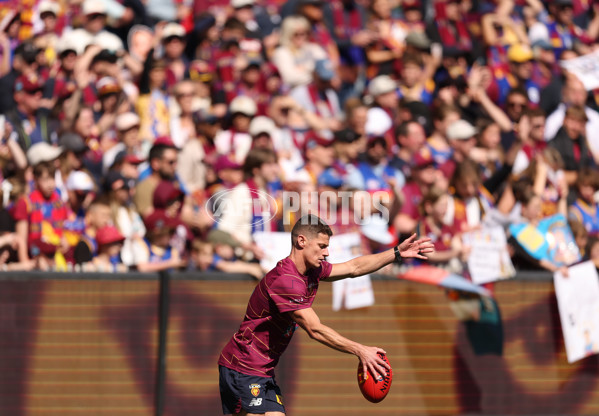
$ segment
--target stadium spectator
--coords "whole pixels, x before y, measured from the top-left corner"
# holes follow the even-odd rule
[[[327,59],[326,51],[320,45],[309,40],[310,34],[310,24],[306,18],[299,16],[289,16],[283,20],[281,25],[280,46],[276,48],[273,54],[272,59],[282,77],[283,83],[290,87],[309,84],[313,79],[313,74],[317,60]]]
[[[572,106],[566,110],[563,125],[558,131],[556,135],[548,144],[548,146],[556,149],[560,154],[564,163],[564,169],[568,185],[571,186],[576,183],[578,172],[581,168],[590,166],[594,164],[593,157],[589,149],[586,138],[585,125],[588,120],[585,110],[581,107]]]
[[[576,190],[577,198],[570,207],[569,212],[570,219],[575,220],[582,224],[589,235],[596,236],[599,232],[599,205],[595,199],[595,194],[599,189],[596,171],[587,167],[580,170],[575,186]]]
[[[276,221],[257,221],[257,219],[273,215],[275,207],[271,205],[271,200],[264,197],[265,193],[276,198],[272,185],[278,180],[278,166],[275,152],[262,149],[254,149],[249,152],[244,165],[245,182],[241,183],[232,189],[223,208],[218,224],[218,229],[228,232],[239,242],[244,249],[252,251],[258,258],[262,255],[261,250],[253,243],[252,234],[258,231],[271,231]]]
[[[144,221],[147,232],[144,240],[146,249],[142,259],[137,263],[137,269],[142,272],[155,272],[165,270],[174,270],[186,267],[187,261],[178,250],[169,244],[176,231],[176,229],[180,222],[173,218],[167,216],[165,211],[155,211],[145,218]]]
[[[152,212],[152,198],[155,190],[161,180],[165,180],[176,181],[176,169],[179,151],[169,138],[165,137],[156,141],[154,145],[150,150],[148,160],[149,164],[148,168],[144,174],[145,177],[140,177],[139,181],[136,185],[134,200],[136,206],[139,213],[144,217],[148,215]]]
[[[450,202],[446,191],[440,188],[432,187],[422,198],[419,208],[421,216],[416,228],[417,235],[429,237],[435,248],[435,252],[428,256],[428,261],[434,264],[438,267],[446,268],[455,273],[460,273],[464,271],[461,263],[466,261],[470,251],[470,248],[462,244],[459,234],[459,230],[455,229],[453,225],[448,225],[444,222]]]
[[[62,201],[56,189],[55,175],[56,170],[51,161],[42,161],[33,166],[34,188],[27,196],[18,200],[12,214],[15,220],[18,238],[27,243],[19,253],[19,262],[26,262],[31,257],[42,255],[51,262],[56,253],[63,256],[69,250],[69,246],[63,235],[63,222],[67,220],[68,208]]]
[[[116,227],[109,225],[98,229],[96,234],[97,252],[89,262],[82,264],[82,270],[88,272],[115,273],[123,273],[128,271],[128,267],[121,262],[120,257],[120,253],[122,249],[125,238]]]
[[[104,191],[107,196],[110,208],[112,222],[124,237],[123,245],[121,249],[121,259],[124,264],[128,266],[135,266],[141,257],[141,253],[145,253],[145,244],[143,240],[146,232],[145,226],[141,217],[132,202],[130,183],[132,181],[118,171],[109,171],[106,176],[104,186]]]
[[[193,270],[197,269],[203,271],[219,271],[227,273],[236,273],[249,274],[257,280],[263,279],[264,272],[258,263],[251,263],[240,260],[236,258],[235,251],[239,247],[239,243],[229,234],[221,230],[214,229],[210,232],[205,242],[197,239],[193,241],[191,250],[190,267]]]
[[[111,224],[111,215],[110,208],[107,201],[103,199],[97,199],[92,202],[87,210],[85,218],[85,229],[74,249],[73,259],[76,265],[80,265],[92,261],[93,257],[97,255],[98,251],[97,233],[99,229]]]
[[[249,133],[249,128],[252,118],[257,114],[257,107],[255,102],[250,98],[246,96],[238,96],[230,103],[229,110],[229,125],[228,129],[219,132],[214,139],[216,150],[219,154],[230,154],[240,165],[244,161],[252,145],[252,139]]]

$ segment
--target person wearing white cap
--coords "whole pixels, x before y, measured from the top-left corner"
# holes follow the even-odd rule
[[[249,133],[249,128],[252,118],[257,114],[257,107],[254,101],[250,97],[244,96],[237,96],[231,102],[229,107],[230,121],[231,127],[227,130],[222,131],[217,134],[214,141],[216,149],[219,154],[232,154],[237,163],[243,164],[244,160],[252,145],[252,139]]]
[[[116,155],[124,150],[128,154],[142,155],[141,142],[139,135],[140,119],[136,113],[132,112],[127,112],[117,115],[115,122],[115,127],[117,135],[118,143],[106,151],[104,153],[102,162],[104,174],[113,165]]]
[[[394,145],[393,125],[399,109],[399,101],[397,91],[397,83],[387,75],[381,75],[374,78],[368,85],[368,91],[374,102],[371,109],[369,109],[367,116],[367,125],[373,125],[377,126],[379,123],[374,121],[373,118],[381,119],[380,110],[384,111],[388,116],[391,121],[391,125],[381,134],[387,138],[388,145]],[[395,152],[396,149],[391,148],[390,151]]]
[[[175,22],[169,22],[164,27],[161,35],[161,39],[164,52],[164,57],[167,62],[167,66],[174,75],[176,80],[179,81],[183,80],[187,67],[183,57],[186,44],[185,38],[186,32],[183,26]]]
[[[90,175],[83,171],[72,171],[66,179],[67,201],[70,208],[69,219],[63,224],[65,229],[75,234],[80,235],[84,233],[85,229],[85,216],[87,210],[95,196],[94,192],[96,188],[95,184]]]
[[[254,148],[267,148],[273,150],[277,150],[277,145],[281,146],[278,140],[278,130],[273,120],[265,116],[257,116],[250,122],[249,133],[252,136]]]
[[[452,154],[451,158],[442,164],[439,168],[447,180],[451,179],[457,163],[459,163],[470,158],[470,154],[476,145],[476,139],[477,129],[465,120],[461,119],[455,121],[448,126],[446,133],[449,144],[452,150]]]
[[[123,43],[117,36],[105,30],[107,21],[108,11],[107,5],[110,5],[110,11],[113,11],[112,7],[117,7],[116,15],[124,13],[124,7],[112,0],[84,0],[82,7],[83,21],[83,27],[72,31],[73,35],[79,41],[77,53],[82,54],[87,46],[93,44],[97,44],[103,49],[109,49],[115,51],[123,49]]]
[[[62,147],[53,146],[46,142],[40,142],[33,145],[28,149],[26,154],[29,165],[33,167],[42,162],[48,162],[53,161],[59,158],[63,151]]]

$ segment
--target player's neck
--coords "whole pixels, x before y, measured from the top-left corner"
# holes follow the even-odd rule
[[[299,251],[293,250],[292,250],[290,255],[289,257],[294,264],[295,264],[296,268],[300,274],[304,275],[307,271],[307,267],[303,258],[303,257]]]

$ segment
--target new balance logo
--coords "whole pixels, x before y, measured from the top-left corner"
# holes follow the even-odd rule
[[[262,403],[262,398],[253,398],[249,404],[250,407],[255,406],[260,406]]]

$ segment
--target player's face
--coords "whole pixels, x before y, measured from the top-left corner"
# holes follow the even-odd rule
[[[321,263],[326,260],[326,258],[329,254],[328,248],[330,236],[320,233],[315,237],[307,240],[306,246],[304,250],[304,256],[307,263],[311,266],[315,268],[320,267]]]

